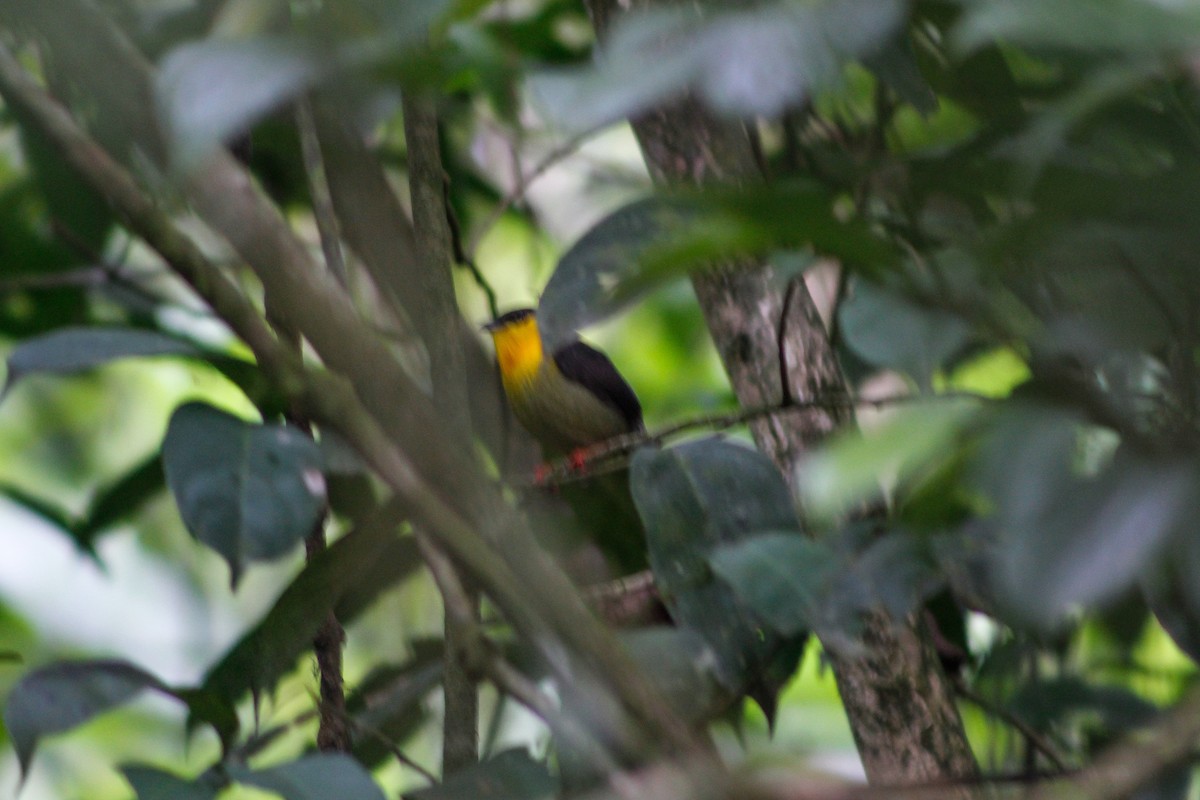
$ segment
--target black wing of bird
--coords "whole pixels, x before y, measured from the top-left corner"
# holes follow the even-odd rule
[[[636,394],[620,374],[607,356],[581,341],[576,340],[562,347],[553,354],[554,362],[562,374],[568,379],[582,385],[619,413],[627,422],[631,431],[640,430],[643,426],[642,408]]]

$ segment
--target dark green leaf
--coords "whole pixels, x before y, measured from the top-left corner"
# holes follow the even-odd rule
[[[651,249],[669,240],[679,241],[680,235],[696,218],[695,212],[684,202],[652,197],[629,204],[606,217],[594,226],[563,255],[543,292],[538,309],[539,328],[547,347],[552,348],[569,340],[579,328],[607,317],[632,303],[644,292],[660,284],[655,277],[641,272],[642,260]]]
[[[20,378],[36,373],[65,374],[87,370],[121,358],[173,355],[196,357],[204,355],[194,344],[155,332],[133,329],[91,327],[87,328],[66,328],[22,342],[9,355],[5,392]]]
[[[322,754],[303,756],[295,761],[263,770],[252,770],[239,765],[229,767],[229,775],[235,781],[279,794],[286,800],[328,800],[333,797],[342,800],[384,800],[384,794],[365,769],[346,754]]]
[[[400,515],[394,503],[379,510],[370,523],[351,532],[314,557],[282,594],[261,622],[238,642],[206,676],[203,687],[232,704],[246,693],[269,691],[311,646],[314,634],[332,610],[345,625],[351,622],[380,592],[412,572],[419,563],[413,539],[400,537],[394,532]]]
[[[915,379],[924,388],[930,388],[934,372],[967,344],[971,327],[959,316],[937,308],[923,308],[900,296],[865,280],[855,281],[853,292],[839,308],[841,330],[847,344],[867,361],[877,366],[898,369]]]
[[[760,617],[713,574],[707,558],[717,547],[739,541],[762,530],[799,530],[793,503],[780,474],[771,462],[752,448],[711,437],[663,450],[644,448],[635,453],[631,467],[631,487],[646,528],[650,561],[663,601],[679,625],[701,634],[716,654],[716,676],[729,691],[744,692],[765,673],[778,653],[785,651],[786,640],[765,630]]]
[[[820,627],[822,620],[822,609],[834,575],[842,561],[831,547],[795,532],[775,533],[763,532],[751,538],[715,549],[709,559],[714,571],[777,633],[790,636]]]
[[[8,697],[4,713],[4,722],[17,754],[22,773],[26,770],[39,740],[44,736],[67,731],[114,707],[126,702],[146,688],[169,691],[156,677],[124,661],[83,661],[51,664],[28,673],[13,688]]]
[[[170,420],[163,447],[163,468],[184,522],[193,536],[222,555],[229,564],[234,585],[247,561],[271,559],[284,555],[313,531],[324,510],[326,493],[319,448],[307,434],[295,427],[275,424],[254,425],[202,403],[188,403],[177,409]]]
[[[404,796],[409,800],[460,800],[464,798],[477,798],[481,800],[547,800],[557,795],[558,785],[543,763],[531,759],[527,751],[515,749],[505,751],[488,760],[448,776],[442,784],[409,792]]]
[[[123,765],[120,770],[134,790],[137,800],[214,800],[223,789],[217,783],[203,776],[195,780],[188,780],[153,767],[138,765]]]

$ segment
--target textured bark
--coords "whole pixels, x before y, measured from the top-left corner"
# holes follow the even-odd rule
[[[926,637],[912,622],[874,617],[867,623],[862,652],[852,657],[831,652],[835,675],[868,778],[875,783],[899,784],[974,777],[977,771],[949,685]],[[796,281],[783,293],[769,264],[746,261],[721,264],[719,270],[695,276],[693,285],[737,398],[745,406],[845,393],[845,383],[807,286]],[[706,184],[751,182],[762,179],[749,136],[743,124],[715,117],[690,98],[651,111],[631,122],[653,177],[664,183]],[[832,408],[823,413],[768,417],[751,426],[757,445],[779,465],[791,484],[799,455],[836,428],[852,422],[851,414]],[[614,0],[586,0],[595,25],[601,37],[620,9]]]

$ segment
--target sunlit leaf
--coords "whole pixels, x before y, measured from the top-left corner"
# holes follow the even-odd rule
[[[312,532],[324,509],[326,493],[319,448],[311,438],[296,427],[274,424],[254,425],[202,403],[187,403],[174,411],[163,443],[163,464],[167,480],[186,526],[195,538],[217,551],[229,564],[234,585],[247,561],[281,557]]]
[[[412,800],[457,800],[468,797],[483,800],[545,800],[557,796],[558,784],[543,763],[536,761],[524,750],[513,749],[505,751],[485,761],[450,775],[442,784],[409,792],[405,795]]]

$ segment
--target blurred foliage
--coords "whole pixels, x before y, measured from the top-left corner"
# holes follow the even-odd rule
[[[539,299],[553,341],[594,324],[656,424],[733,407],[683,276],[730,256],[761,255],[793,272],[835,259],[841,267],[822,305],[854,397],[861,421],[807,456],[791,488],[750,448],[713,437],[638,452],[631,471],[654,568],[676,627],[630,633],[627,646],[689,720],[731,719],[743,742],[721,749],[731,761],[848,746],[850,738],[810,632],[827,648],[853,655],[865,612],[932,619],[945,663],[964,688],[967,728],[988,772],[1032,774],[1083,765],[1116,736],[1149,724],[1193,682],[1200,649],[1200,362],[1200,206],[1200,14],[1192,4],[1126,0],[826,0],[643,10],[624,17],[601,47],[573,0],[290,3],[254,0],[11,0],[0,6],[0,38],[173,215],[193,225],[173,184],[220,146],[231,146],[303,234],[312,236],[312,204],[290,106],[308,95],[366,145],[388,180],[355,184],[364,208],[400,207],[386,187],[404,185],[407,156],[397,115],[402,91],[435,90],[441,104],[448,205],[479,276],[455,274],[462,309],[473,324],[485,316],[484,280],[507,308]],[[9,364],[0,415],[0,485],[13,569],[0,569],[0,687],[5,688],[5,737],[30,773],[26,796],[235,797],[244,785],[289,798],[379,796],[373,777],[395,791],[428,783],[395,754],[431,763],[437,752],[438,607],[408,537],[359,466],[281,422],[282,402],[244,350],[54,153],[23,107],[9,103],[0,117],[0,326]],[[714,113],[751,121],[766,182],[701,192],[652,190],[626,131],[575,139],[689,92]],[[485,761],[411,797],[544,797],[555,791],[557,753],[545,730],[495,699]],[[305,656],[316,628],[331,610],[351,626],[347,670],[356,759],[310,754],[314,683]],[[380,311],[390,290],[352,261],[354,299],[415,375],[424,367],[409,321]],[[67,569],[130,591],[128,638],[98,641],[96,611],[72,602]],[[336,543],[302,567],[297,547],[325,510],[325,470]],[[252,296],[255,280],[207,233],[203,243]],[[1188,769],[1160,775],[1153,797],[1188,797]],[[182,701],[182,709],[143,704],[111,712],[147,687]],[[56,535],[81,557],[53,552]],[[167,678],[149,667],[185,664]],[[766,714],[736,702],[748,692]],[[50,593],[31,594],[25,571]]]

